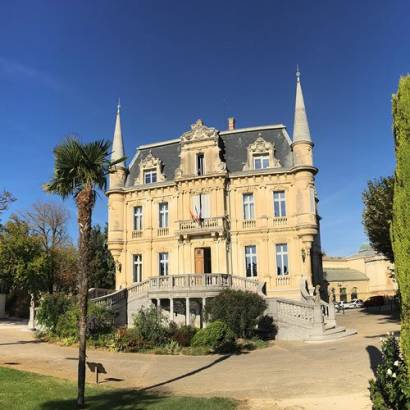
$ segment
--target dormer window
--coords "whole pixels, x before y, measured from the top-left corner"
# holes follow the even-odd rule
[[[269,168],[269,154],[262,154],[258,155],[254,155],[253,158],[254,165],[254,169],[264,169]]]
[[[243,167],[243,171],[258,170],[270,168],[276,168],[281,166],[280,162],[275,156],[275,147],[273,142],[269,142],[264,140],[260,134],[256,140],[251,144],[247,148],[247,160]]]
[[[198,153],[196,156],[196,172],[197,176],[203,176],[204,174],[204,154],[202,153]]]
[[[144,173],[144,183],[147,184],[153,183],[157,182],[157,171],[154,169],[150,169],[152,170],[145,170]]]
[[[153,155],[150,151],[146,156],[141,159],[139,166],[139,174],[137,184],[152,184],[157,182],[161,182],[165,180],[165,176],[163,172],[163,168],[161,160]]]

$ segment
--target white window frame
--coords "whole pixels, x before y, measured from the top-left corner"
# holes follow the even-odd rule
[[[166,252],[160,252],[159,255],[159,276],[168,276],[169,272],[169,254]],[[161,272],[161,267],[163,271],[163,273],[161,273]]]
[[[253,157],[253,161],[254,169],[257,170],[262,169],[266,169],[270,167],[269,154],[267,153],[265,154],[254,154]],[[257,166],[257,161],[260,161],[260,166]]]
[[[286,195],[285,191],[274,191],[273,194],[273,198],[274,210],[273,208],[274,217],[286,217]],[[276,213],[276,204],[278,207],[278,213]]]
[[[279,276],[284,276],[289,275],[289,263],[288,244],[286,243],[280,243],[275,245],[276,265],[276,275]],[[286,270],[285,272],[285,268],[286,266]]]
[[[245,273],[246,277],[250,277],[251,278],[257,277],[257,250],[256,245],[248,245],[246,246],[245,247]],[[248,259],[250,262],[250,273],[248,276]]]
[[[143,207],[141,206],[135,206],[134,209],[133,222],[133,226],[134,230],[139,231],[143,229]]]
[[[255,218],[254,194],[252,193],[244,193],[243,196],[243,216],[244,220],[254,220]]]
[[[205,175],[205,157],[204,153],[201,152],[196,154],[196,174],[197,176],[201,176]]]
[[[155,169],[148,169],[143,171],[144,181],[145,184],[149,184],[154,183],[158,181],[157,170]]]
[[[143,265],[142,258],[142,254],[134,254],[133,257],[133,282],[138,283],[142,282]]]
[[[169,223],[168,213],[169,215],[168,206],[168,202],[162,202],[160,203],[159,204],[159,227],[162,228],[167,228]]]

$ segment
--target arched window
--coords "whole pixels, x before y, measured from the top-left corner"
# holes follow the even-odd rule
[[[347,302],[347,293],[346,288],[342,287],[340,289],[339,297],[340,301]]]
[[[358,289],[357,287],[353,287],[351,291],[351,300],[358,299]]]

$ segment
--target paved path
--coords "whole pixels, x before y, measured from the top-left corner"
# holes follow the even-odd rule
[[[374,375],[372,369],[380,356],[380,338],[390,331],[399,331],[399,322],[388,314],[372,314],[356,311],[346,311],[345,315],[337,315],[338,324],[357,329],[358,335],[334,342],[318,343],[275,342],[274,346],[245,354],[229,356],[166,356],[143,354],[117,353],[93,350],[88,350],[88,360],[102,362],[109,373],[100,379],[105,383],[117,387],[130,387],[145,388],[182,395],[226,396],[247,401],[243,408],[266,409],[347,409],[371,409],[368,397],[368,379]],[[36,341],[30,331],[23,324],[2,322],[0,326],[0,365],[71,379],[76,379],[77,348],[57,346]],[[88,375],[88,381],[94,381],[93,375]]]

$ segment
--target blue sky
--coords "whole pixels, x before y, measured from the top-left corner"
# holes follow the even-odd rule
[[[361,195],[367,180],[392,173],[394,168],[393,142],[391,132],[391,95],[396,89],[399,76],[410,71],[410,26],[407,19],[410,9],[408,1],[177,1],[100,1],[24,1],[2,2],[0,16],[0,148],[2,155],[0,166],[0,188],[11,190],[17,199],[10,212],[25,210],[36,200],[49,198],[40,188],[51,176],[53,167],[52,149],[68,134],[76,133],[85,140],[112,138],[116,101],[121,96],[123,130],[127,154],[131,159],[138,144],[178,137],[200,116],[209,125],[225,130],[228,116],[235,115],[238,127],[283,123],[292,131],[296,64],[300,64],[306,106],[315,147],[314,158],[319,170],[317,182],[322,220],[322,245],[325,252],[334,255],[346,255],[354,252],[366,238],[361,223]],[[102,194],[96,206],[94,222],[106,222],[106,200]],[[69,231],[76,236],[75,209],[72,202],[67,201],[72,217]]]

